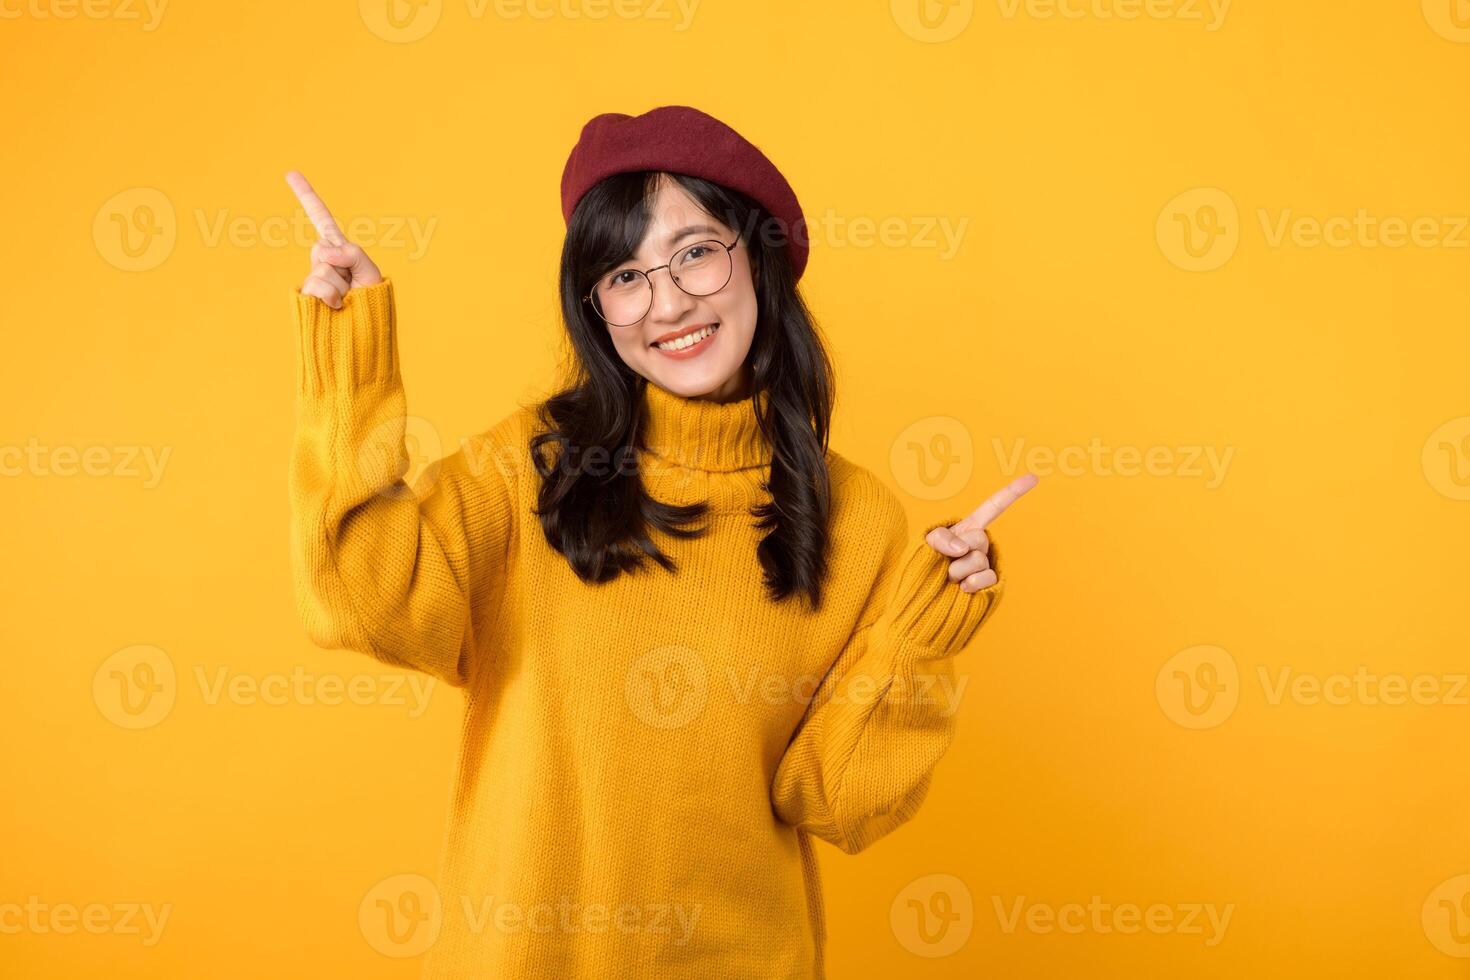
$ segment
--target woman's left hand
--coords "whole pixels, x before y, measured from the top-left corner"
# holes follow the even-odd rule
[[[958,584],[962,591],[974,592],[997,583],[997,576],[989,562],[989,539],[984,529],[1017,499],[1037,484],[1039,478],[1027,472],[987,499],[970,514],[952,526],[934,528],[924,539],[931,547],[952,559],[948,571],[949,580]]]

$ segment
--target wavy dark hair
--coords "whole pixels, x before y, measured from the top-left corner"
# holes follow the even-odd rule
[[[646,491],[639,470],[641,403],[647,381],[622,362],[602,318],[583,299],[597,278],[633,256],[645,235],[660,177],[676,181],[705,212],[740,233],[748,248],[757,298],[757,321],[747,362],[752,374],[750,405],[773,456],[762,488],[771,499],[750,508],[757,528],[766,532],[756,549],[769,599],[778,602],[797,594],[805,595],[813,609],[820,607],[827,566],[831,494],[826,455],[834,393],[832,365],[814,318],[797,289],[784,237],[806,229],[785,230],[755,199],[722,185],[687,175],[642,171],[609,176],[587,191],[569,220],[559,271],[560,304],[570,343],[569,383],[538,406],[543,429],[529,444],[541,481],[536,509],[548,544],[564,555],[581,580],[598,583],[644,569],[649,559],[675,573],[677,564],[650,539],[650,527],[684,539],[704,535],[707,501],[678,506],[656,500]],[[561,466],[570,446],[587,457],[633,462],[594,473],[581,466]],[[757,396],[768,392],[764,413]]]

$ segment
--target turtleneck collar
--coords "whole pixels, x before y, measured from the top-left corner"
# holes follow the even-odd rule
[[[663,389],[651,381],[645,381],[642,399],[644,414],[643,445],[656,456],[686,468],[711,472],[727,472],[763,466],[771,461],[771,449],[760,430],[751,399],[720,403],[700,398],[686,398]],[[768,403],[769,392],[759,393],[764,408]]]

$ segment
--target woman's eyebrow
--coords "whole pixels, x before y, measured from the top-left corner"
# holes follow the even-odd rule
[[[721,229],[708,224],[695,224],[679,229],[664,240],[660,252],[666,255],[673,249],[674,244],[691,235],[699,233],[721,236],[727,233]],[[637,265],[636,259],[630,256],[611,271],[619,271],[625,267],[631,268]]]
[[[663,242],[665,250],[672,248],[676,243],[692,234],[701,233],[720,235],[725,234],[719,228],[706,224],[695,224],[683,228],[674,233]]]

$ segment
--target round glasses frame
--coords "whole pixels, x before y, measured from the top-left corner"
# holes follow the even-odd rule
[[[613,323],[603,314],[595,297],[595,287],[582,297],[582,302],[589,304],[596,314],[610,326],[625,327],[634,325],[647,316],[652,307],[653,289],[651,278],[652,272],[671,267],[673,257],[686,250],[704,244],[718,244],[725,250],[728,266],[726,279],[717,288],[701,293],[695,293],[685,288],[670,269],[670,278],[679,289],[689,295],[698,296],[712,295],[723,289],[733,276],[733,258],[730,253],[740,241],[738,234],[733,241],[727,244],[715,239],[709,239],[680,246],[666,263],[646,270],[630,269],[618,270],[624,272],[637,272],[644,278],[647,289],[648,304],[641,316],[627,323]]]

